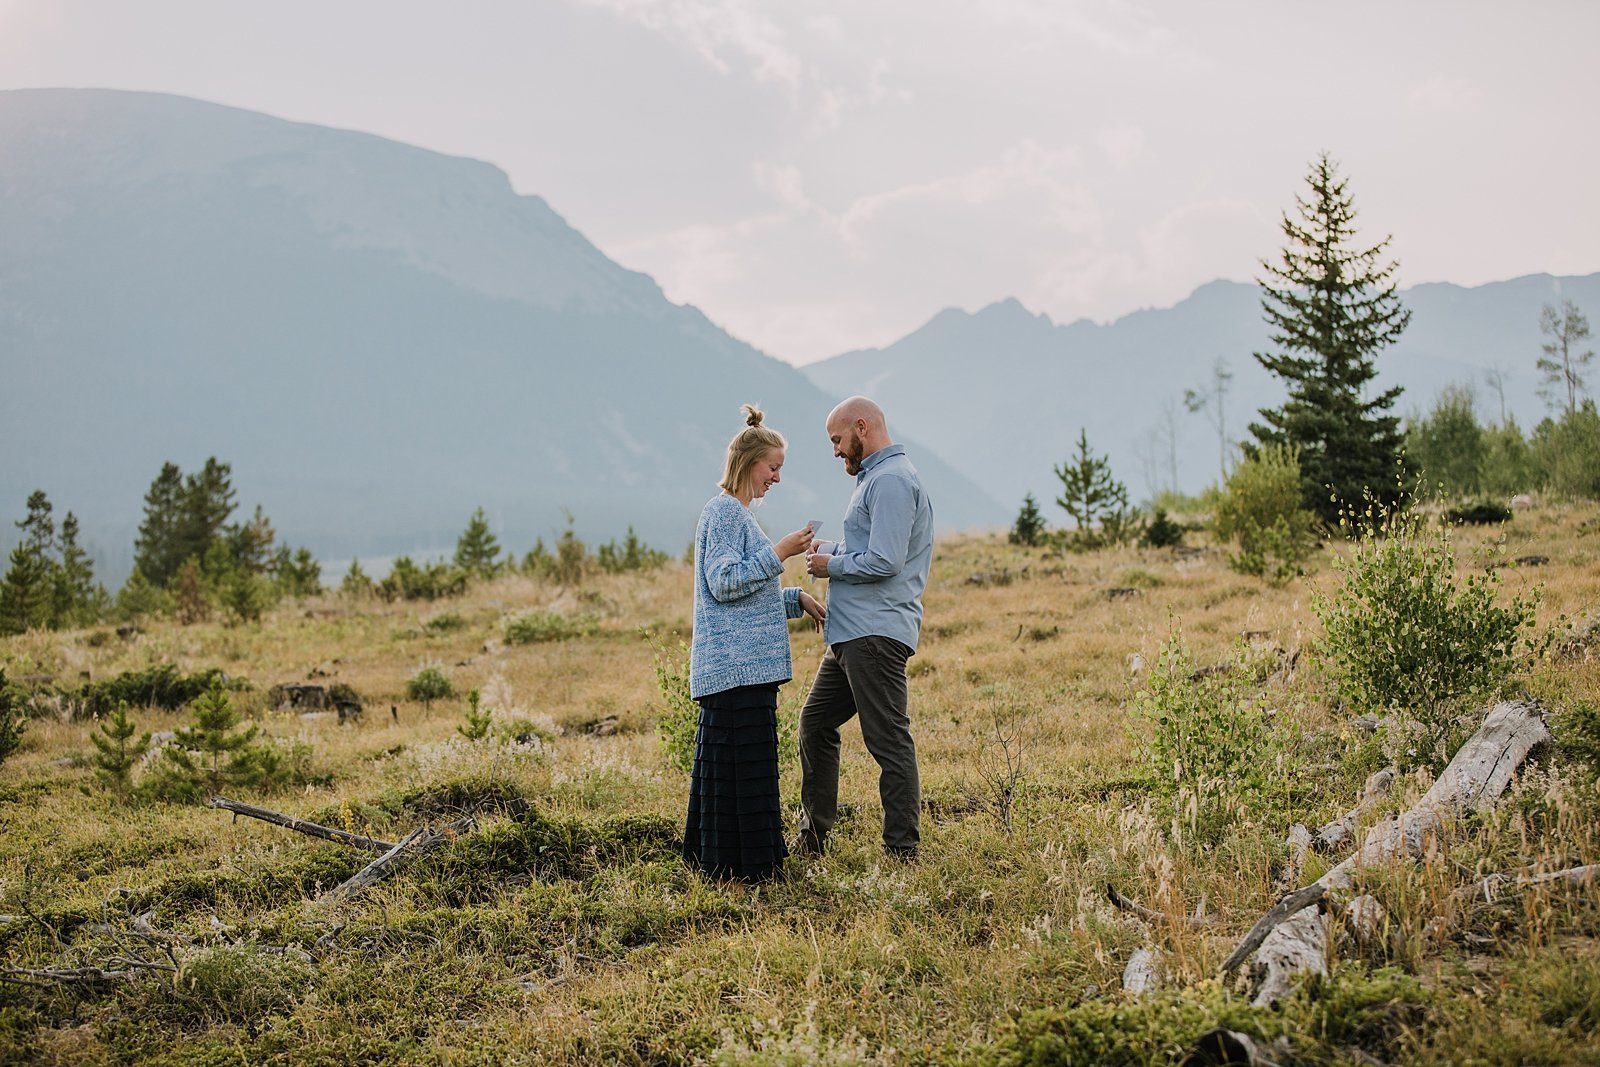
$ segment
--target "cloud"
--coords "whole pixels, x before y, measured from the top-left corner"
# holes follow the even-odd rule
[[[1145,136],[1142,129],[1132,126],[1120,126],[1101,131],[1097,136],[1097,143],[1109,160],[1119,168],[1126,168],[1141,154],[1145,143]]]
[[[1408,108],[1413,112],[1427,114],[1444,113],[1469,109],[1479,103],[1483,96],[1482,92],[1467,80],[1456,78],[1433,78],[1412,89],[1407,98]]]

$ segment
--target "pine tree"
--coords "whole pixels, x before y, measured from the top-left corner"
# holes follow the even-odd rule
[[[185,551],[181,558],[192,556],[204,560],[216,540],[223,535],[235,507],[235,492],[231,484],[231,465],[217,461],[215,457],[209,457],[201,471],[186,477],[183,490],[180,535]]]
[[[172,799],[200,799],[217,793],[226,784],[255,784],[261,776],[253,745],[259,728],[253,725],[238,731],[240,717],[224,689],[219,684],[195,700],[192,706],[193,724],[176,730],[172,744],[163,749],[162,780],[157,792]]]
[[[184,561],[190,554],[181,537],[184,490],[182,471],[176,464],[168,462],[163,467],[145,495],[145,513],[135,545],[135,565],[146,580],[158,587],[165,588],[177,574]]]
[[[22,539],[11,551],[7,573],[0,582],[0,634],[17,634],[32,629],[48,629],[55,624],[56,577],[58,566],[53,556],[56,546],[54,521],[51,517],[52,506],[42,489],[29,495],[27,516],[15,524],[22,532]]]
[[[1009,543],[1026,546],[1035,546],[1045,534],[1046,523],[1038,508],[1037,503],[1030,492],[1025,495],[1023,504],[1008,538]]]
[[[1356,209],[1334,162],[1324,152],[1308,174],[1311,198],[1296,197],[1299,220],[1283,215],[1282,228],[1287,240],[1280,266],[1263,262],[1262,307],[1278,352],[1253,354],[1259,364],[1286,382],[1289,396],[1282,409],[1262,409],[1263,422],[1249,426],[1257,442],[1246,449],[1252,455],[1260,445],[1279,444],[1298,449],[1305,503],[1324,523],[1336,524],[1340,506],[1362,500],[1366,490],[1380,503],[1392,504],[1398,494],[1394,466],[1402,448],[1398,417],[1388,414],[1402,390],[1397,386],[1366,399],[1367,388],[1377,374],[1375,354],[1401,336],[1411,317],[1398,300],[1394,278],[1398,263],[1378,264],[1390,239],[1363,250],[1351,249]]]
[[[501,549],[488,524],[483,508],[479,507],[473,513],[466,528],[458,540],[454,560],[456,566],[475,576],[490,577],[498,570],[497,558]]]
[[[131,623],[136,623],[142,618],[167,614],[175,608],[171,596],[146,578],[141,569],[136,565],[117,595],[114,610],[117,617]]]
[[[1087,441],[1086,429],[1081,429],[1077,457],[1073,463],[1054,466],[1054,472],[1063,483],[1064,494],[1055,501],[1074,518],[1078,534],[1082,534],[1104,516],[1125,514],[1128,501],[1126,488],[1114,479],[1107,456],[1094,456]]]
[[[19,748],[29,721],[17,697],[17,691],[7,683],[4,669],[0,667],[0,763],[2,763]]]
[[[93,563],[78,543],[79,524],[74,514],[69,511],[63,520],[58,541],[60,560],[55,569],[53,588],[53,606],[54,624],[59,627],[91,624],[103,613],[107,598],[104,589],[95,585],[93,578]]]
[[[1571,300],[1564,300],[1560,308],[1544,304],[1540,319],[1540,331],[1551,338],[1540,346],[1545,355],[1538,360],[1536,365],[1543,375],[1540,393],[1552,402],[1564,391],[1566,399],[1566,414],[1571,417],[1578,409],[1578,392],[1585,388],[1586,382],[1580,370],[1594,359],[1594,350],[1578,352],[1573,350],[1590,336],[1590,327],[1586,318]]]
[[[148,748],[152,735],[147,731],[130,744],[137,730],[137,725],[129,716],[126,701],[119,701],[117,709],[102,722],[98,732],[89,734],[90,739],[97,751],[93,759],[95,775],[119,795],[127,795],[131,783],[131,772]]]

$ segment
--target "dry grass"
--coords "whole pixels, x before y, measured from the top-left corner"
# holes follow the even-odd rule
[[[344,906],[309,905],[303,897],[338,876],[339,847],[199,808],[115,802],[86,767],[92,723],[39,719],[0,776],[0,910],[20,917],[0,927],[7,964],[37,966],[72,955],[22,912],[40,915],[79,953],[104,947],[94,922],[126,923],[126,898],[155,906],[154,925],[197,940],[307,949],[341,922],[347,930],[304,965],[304,983],[257,1010],[226,1011],[227,998],[180,978],[66,992],[0,988],[0,1055],[49,1062],[350,1062],[1026,1062],[1027,1040],[1079,1012],[1127,1011],[1117,1025],[1143,1042],[1130,1062],[1163,1061],[1203,1021],[1246,1017],[1242,999],[1211,977],[1237,938],[1286,886],[1284,836],[1293,821],[1315,825],[1351,805],[1361,781],[1357,744],[1311,651],[1317,628],[1310,597],[1337,582],[1324,552],[1311,575],[1278,588],[1231,573],[1216,548],[1193,555],[1127,549],[1063,558],[976,536],[941,541],[926,599],[925,639],[912,665],[912,710],[928,809],[921,862],[899,867],[881,859],[875,765],[848,731],[840,795],[853,807],[828,858],[791,862],[788,881],[758,891],[707,883],[686,872],[665,846],[606,852],[607,817],[643,814],[668,827],[679,823],[687,784],[661,757],[649,630],[672,646],[690,627],[687,570],[591,577],[577,590],[506,577],[441,605],[353,603],[332,596],[277,609],[256,626],[154,624],[132,641],[80,633],[27,635],[0,643],[0,662],[11,676],[51,673],[63,685],[171,661],[187,672],[217,666],[255,686],[239,699],[272,736],[311,744],[322,783],[253,802],[399,836],[422,817],[393,798],[459,783],[500,783],[598,842],[546,869],[484,872],[465,901],[445,862],[426,862]],[[1600,853],[1593,769],[1546,757],[1493,817],[1458,829],[1450,851],[1417,868],[1388,871],[1376,889],[1397,921],[1382,950],[1342,961],[1332,989],[1256,1026],[1258,1033],[1289,1032],[1302,1060],[1343,1063],[1355,1046],[1393,1060],[1430,1063],[1453,1034],[1487,1061],[1506,1049],[1547,1062],[1593,1062],[1595,893],[1532,892],[1503,907],[1457,916],[1442,940],[1427,927],[1456,885],[1525,857],[1551,863],[1594,862]],[[1204,848],[1177,839],[1150,790],[1141,731],[1127,709],[1164,642],[1178,631],[1199,664],[1223,663],[1242,640],[1295,666],[1264,683],[1279,713],[1313,738],[1277,803],[1250,811]],[[1542,586],[1541,626],[1598,611],[1600,541],[1578,529],[1594,510],[1546,505],[1503,531],[1508,556],[1548,555],[1548,565],[1505,570],[1505,595]],[[478,687],[499,721],[524,720],[554,738],[534,746],[459,737],[463,700],[407,701],[405,681],[426,665],[443,670],[461,694]],[[264,708],[268,686],[306,680],[350,683],[367,702],[357,726]],[[1520,681],[1556,707],[1600,700],[1600,649],[1585,658],[1545,663]],[[1120,973],[1129,953],[1148,941],[1163,948],[1171,996],[1161,1020],[1120,999]],[[532,610],[590,619],[593,631],[568,640],[509,646],[505,623]],[[1385,984],[1413,980],[1420,1008],[1377,1037],[1349,1037],[1332,1022],[1408,1001]],[[1107,881],[1155,909],[1214,917],[1210,927],[1138,923],[1106,902]],[[791,697],[802,691],[822,652],[819,636],[796,627]],[[1485,560],[1502,532],[1465,530],[1457,543],[1463,569]],[[185,716],[140,709],[140,729],[172,730]],[[795,803],[799,770],[786,767],[783,791]],[[1485,1010],[1509,1021],[1500,1031],[1482,1024]],[[462,626],[428,627],[449,612]],[[1395,804],[1426,787],[1410,780]],[[506,825],[490,812],[483,833]]]

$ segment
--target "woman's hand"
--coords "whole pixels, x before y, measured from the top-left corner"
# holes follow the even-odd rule
[[[804,527],[786,535],[774,544],[774,548],[780,560],[784,560],[806,551],[810,545],[812,528],[809,523]]]
[[[813,619],[816,628],[820,633],[823,629],[827,614],[826,606],[818,601],[808,593],[802,590],[799,596],[799,602],[803,611]]]

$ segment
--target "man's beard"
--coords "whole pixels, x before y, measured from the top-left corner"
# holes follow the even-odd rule
[[[864,446],[859,436],[852,433],[852,440],[850,445],[845,451],[844,458],[846,473],[853,476],[859,474],[864,456]]]

